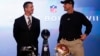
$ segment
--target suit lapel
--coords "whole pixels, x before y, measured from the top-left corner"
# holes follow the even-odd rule
[[[29,30],[25,19],[24,14],[22,17],[23,25],[25,28]]]
[[[34,20],[35,20],[33,16],[32,17],[32,24],[30,29],[28,28],[24,15],[22,17],[22,22],[23,20],[22,24],[23,22],[23,27],[24,27],[28,30],[32,30],[32,27],[34,27]]]

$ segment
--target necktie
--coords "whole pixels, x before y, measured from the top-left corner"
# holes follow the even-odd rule
[[[30,29],[31,28],[31,24],[32,24],[29,16],[28,18],[28,28]]]

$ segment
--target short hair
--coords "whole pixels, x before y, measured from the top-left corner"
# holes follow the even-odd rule
[[[28,4],[34,4],[30,1],[28,1],[24,3],[23,6],[24,10],[26,8]]]

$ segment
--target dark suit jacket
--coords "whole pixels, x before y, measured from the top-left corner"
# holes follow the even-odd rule
[[[32,17],[32,25],[29,31],[27,24],[25,20],[25,18],[26,17],[22,16],[20,17],[16,19],[15,19],[13,31],[13,34],[18,46],[20,46],[18,48],[22,46],[33,45],[37,48],[38,48],[38,39],[40,32],[40,21],[34,17]]]

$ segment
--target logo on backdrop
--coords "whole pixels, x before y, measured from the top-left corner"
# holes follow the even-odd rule
[[[57,6],[55,5],[51,5],[50,8],[50,12],[55,13],[57,12]]]

